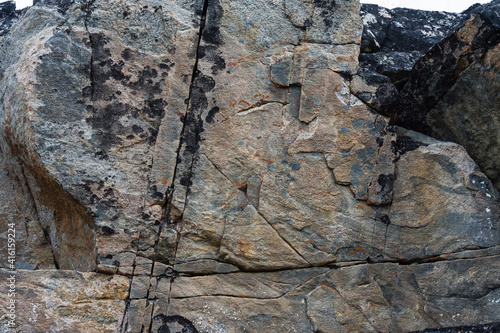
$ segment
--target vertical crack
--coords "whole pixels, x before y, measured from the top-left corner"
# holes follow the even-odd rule
[[[126,331],[128,327],[128,321],[124,327],[124,325],[128,310],[129,310],[130,306],[130,301],[131,303],[130,297],[132,289],[133,282],[136,266],[136,260],[134,257],[134,261],[132,270],[132,274],[130,279],[130,283],[128,293],[126,300],[126,304],[122,320],[120,327],[120,332],[126,332]],[[148,294],[149,292],[149,287],[148,289]]]
[[[198,68],[198,63],[200,55],[200,46],[205,26],[209,0],[204,0],[200,22],[196,47],[196,54],[189,89],[189,93],[186,102],[186,110],[180,135],[179,144],[176,151],[177,156],[172,179],[172,183],[167,189],[165,195],[166,199],[162,207],[162,213],[159,224],[154,246],[154,251],[150,275],[150,280],[153,278],[155,266],[161,235],[165,227],[174,229],[177,233],[176,235],[175,248],[173,254],[173,265],[175,265],[176,257],[182,229],[182,225],[178,226],[173,222],[171,217],[173,196],[175,189],[175,184],[177,177],[180,172],[181,154],[183,145],[186,145],[185,150],[190,156],[191,161],[188,161],[187,179],[190,179],[192,176],[196,150],[189,146],[193,138],[188,138],[188,135],[194,135],[197,140],[201,131],[201,126],[195,126],[194,131],[188,133],[189,120],[196,117],[190,109],[192,99],[195,93],[196,84],[201,74]],[[183,177],[180,181],[180,184],[186,187],[186,191],[184,205],[182,213],[177,221],[182,221],[185,209],[188,203],[188,196],[190,192],[191,181],[185,181]],[[165,312],[168,316],[168,307],[170,303],[170,296],[174,280],[176,276],[174,271],[170,280],[170,288]],[[154,311],[151,312],[150,331],[153,323]],[[147,298],[149,299],[149,288]]]
[[[386,252],[387,240],[388,228],[391,223],[390,217],[391,217],[392,202],[392,198],[389,204],[387,213],[388,219],[388,223],[386,224],[386,228],[385,232],[384,241],[383,254],[387,253]],[[396,160],[394,163],[394,182],[397,180],[398,172],[398,164]],[[393,190],[392,188],[393,194],[393,198],[394,196],[394,183],[393,185]]]
[[[163,210],[155,245],[155,256],[157,251],[160,236],[164,226],[170,226],[173,224],[171,220],[171,215],[173,194],[175,190],[175,181],[179,171],[180,155],[186,134],[187,121],[189,114],[189,107],[193,92],[193,87],[198,76],[199,69],[198,71],[199,48],[204,27],[205,27],[206,16],[208,5],[208,0],[205,0],[202,13],[196,49],[196,56],[191,79],[190,86],[185,115],[183,122],[183,126],[180,135],[179,145],[176,151],[177,156],[173,176],[173,182],[167,189],[165,202],[163,205]],[[186,207],[190,184],[188,183],[186,187],[186,199],[184,207]],[[189,172],[191,176],[194,163],[194,158],[193,158],[190,165]],[[176,250],[175,248],[174,257],[175,257]],[[181,185],[183,185],[181,179]]]
[[[180,184],[186,187],[184,204],[182,213],[179,218],[179,222],[182,222],[185,210],[188,204],[188,197],[190,193],[191,180],[193,173],[193,169],[195,161],[196,147],[190,147],[192,140],[199,142],[199,137],[201,130],[200,125],[195,121],[194,133],[186,133],[190,117],[195,117],[190,110],[191,102],[197,83],[197,81],[201,75],[201,73],[198,69],[198,65],[200,50],[200,46],[204,28],[205,28],[208,5],[208,0],[204,0],[196,50],[196,56],[192,74],[184,121],[177,153],[177,160],[176,167],[174,171],[174,180],[171,186],[172,190],[171,191],[170,201],[167,206],[167,214],[166,219],[167,225],[171,226],[173,225],[170,214],[172,207],[172,201],[176,177],[178,169],[178,162],[183,143],[186,143],[186,151],[192,156],[187,174],[188,181],[183,181],[184,177],[180,179]],[[177,252],[182,230],[182,223],[177,229],[177,235],[173,258],[173,263],[175,266]],[[190,134],[195,136],[195,138],[187,138]],[[170,292],[169,294],[168,305],[170,302]],[[172,285],[174,278],[172,278],[171,285]]]
[[[38,221],[43,232],[45,240],[50,247],[53,259],[54,265],[56,269],[60,269],[60,266],[55,254],[54,248],[48,231],[46,227],[44,227],[40,218],[41,217],[33,191],[27,178],[25,173],[24,168],[21,164],[20,166],[21,173],[23,180],[24,178],[25,186],[28,190],[28,193],[33,203],[33,207],[34,207],[37,218]]]
[[[304,297],[305,303],[306,311],[305,313],[309,323],[310,327],[312,333],[317,333],[318,331],[318,330],[310,314],[311,312],[310,306],[311,307],[309,296],[310,298],[311,291],[309,294],[305,295],[305,299]]]
[[[90,101],[94,101],[95,86],[94,81],[95,83],[94,66],[94,49],[95,41],[93,40],[92,33],[90,32],[88,23],[92,14],[92,7],[95,1],[96,0],[86,0],[82,5],[82,9],[85,13],[83,18],[84,26],[88,34],[90,50],[91,51],[89,71],[89,78],[91,90],[90,93]]]
[[[145,332],[152,332],[153,319],[155,307],[156,304],[154,303],[152,303],[151,315],[150,318],[148,330]],[[146,307],[149,306],[149,299],[147,299],[146,302]],[[141,329],[141,333],[143,333],[144,325]]]

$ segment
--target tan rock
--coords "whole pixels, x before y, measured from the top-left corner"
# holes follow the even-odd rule
[[[116,275],[112,276],[93,273],[82,273],[71,271],[38,270],[36,271],[18,271],[16,275],[15,289],[17,293],[15,297],[17,330],[31,332],[35,331],[52,332],[115,332],[119,330],[124,313],[129,290],[129,282],[127,278]],[[9,288],[7,284],[3,284],[0,290],[3,300],[11,300],[8,296]],[[4,281],[12,274],[4,270],[0,270],[1,277]],[[4,317],[10,311],[3,301],[1,310]]]

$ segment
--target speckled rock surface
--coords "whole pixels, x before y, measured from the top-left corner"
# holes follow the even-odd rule
[[[359,68],[363,22],[358,1],[258,0],[188,0],[159,2],[146,0],[81,1],[43,0],[18,15],[0,41],[0,154],[1,280],[16,275],[17,328],[8,328],[9,303],[0,303],[3,332],[407,332],[456,327],[495,327],[500,320],[500,222],[499,195],[491,181],[460,144],[442,141],[389,123],[389,116],[402,96],[388,77]],[[8,228],[13,223],[17,232],[15,274],[8,259]],[[2,300],[9,300],[9,283],[0,285]],[[386,38],[377,29],[376,40]]]
[[[18,13],[15,11],[16,7],[16,6],[14,1],[7,1],[0,3],[0,36],[2,36],[8,33],[10,26],[17,16]]]
[[[461,14],[429,11],[424,11],[402,8],[389,9],[371,4],[362,4],[360,12],[364,26],[361,43],[360,70],[353,78],[351,84],[351,91],[360,99],[378,112],[390,117],[395,111],[397,103],[400,99],[399,92],[404,86],[408,80],[414,64],[434,45],[452,33],[455,28],[459,27],[461,22],[472,14],[468,13],[474,8]]]
[[[362,4],[361,10],[364,26],[361,47],[362,56],[360,58],[361,66],[389,77],[393,83],[399,87],[403,87],[415,62],[434,45],[452,33],[466,15],[465,13],[451,13],[432,11],[426,11],[404,8],[389,9],[371,4]]]
[[[127,277],[116,275],[112,277],[93,273],[81,273],[76,271],[52,270],[44,270],[30,271],[18,270],[16,275],[17,305],[17,332],[115,332],[119,331],[128,296],[130,282]],[[8,287],[5,283],[0,289],[0,294],[3,300],[8,299]],[[0,273],[1,280],[6,281],[11,274],[2,269]],[[7,304],[2,304],[0,309],[4,313],[8,313]],[[3,331],[9,332],[4,325]]]
[[[470,11],[468,20],[464,22],[461,28],[431,49],[416,65],[407,84],[402,92],[400,101],[394,108],[394,123],[402,126],[420,131],[442,140],[454,141],[464,146],[485,173],[493,182],[497,189],[500,187],[500,162],[498,158],[499,142],[497,133],[500,102],[498,91],[500,84],[499,60],[500,42],[500,1],[495,1]]]

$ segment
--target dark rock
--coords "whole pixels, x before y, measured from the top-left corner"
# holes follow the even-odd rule
[[[472,6],[468,9],[463,12],[461,20],[459,25],[462,25],[468,20],[476,15],[479,15],[490,22],[497,27],[500,27],[500,0],[494,0],[490,2],[483,5],[476,4]]]
[[[34,0],[33,2],[33,6],[42,7],[52,6],[57,8],[58,12],[62,14],[65,14],[69,8],[73,5],[74,1],[72,0]],[[89,2],[93,2],[91,1],[86,1]]]
[[[491,323],[482,325],[472,326],[464,326],[450,327],[435,329],[431,329],[415,332],[416,333],[466,333],[464,332],[471,333],[489,333],[500,332],[500,322],[495,323]]]
[[[399,99],[399,91],[396,86],[392,83],[390,78],[366,67],[364,67],[357,73],[359,74],[353,76],[350,85],[351,92],[358,98],[381,114],[389,116],[391,115],[394,108],[395,103],[397,103]]]
[[[400,52],[396,51],[394,52],[364,53],[360,55],[360,66],[364,72],[372,71],[388,77],[393,84],[400,89],[402,89],[408,79],[414,63],[423,55],[418,51]]]
[[[11,0],[7,1],[0,3],[0,19],[3,19],[8,16],[15,12],[16,6],[15,2]]]
[[[14,1],[8,1],[0,3],[0,37],[8,33],[10,27],[12,23],[12,20],[16,18],[17,16],[15,9],[16,9],[16,6]]]
[[[465,147],[469,153],[498,188],[500,184],[500,160],[496,152],[500,150],[498,136],[490,134],[498,132],[498,115],[500,108],[500,97],[498,93],[500,86],[500,71],[498,65],[500,54],[500,26],[498,16],[500,2],[496,1],[490,4],[474,8],[468,15],[474,15],[457,31],[436,45],[422,58],[416,63],[408,81],[402,92],[401,101],[395,106],[392,123],[427,134],[442,140],[457,142]]]
[[[374,52],[379,52],[387,36],[387,31],[394,17],[394,13],[392,10],[372,4],[362,4],[360,12],[363,18],[363,31],[361,45],[361,52],[365,52],[369,53]]]
[[[382,45],[382,52],[409,52],[416,51],[425,52],[452,32],[461,17],[461,14],[433,11],[428,11],[405,8],[394,8],[394,17],[390,24],[386,34],[386,38]]]
[[[433,11],[428,11],[405,8],[396,8],[392,10],[372,4],[363,4],[361,7],[361,14],[363,18],[364,31],[363,31],[361,52],[412,52],[414,51],[425,52],[435,44],[450,34],[458,24],[463,15],[461,14]],[[469,15],[474,15],[472,10]]]
[[[389,77],[393,83],[398,89],[402,89],[408,78],[414,64],[426,51],[453,31],[463,16],[459,14],[433,11],[426,11],[404,8],[398,8],[391,10],[376,5],[364,4],[360,7],[363,18],[364,28],[361,45],[361,50],[360,61],[361,68],[366,68]]]

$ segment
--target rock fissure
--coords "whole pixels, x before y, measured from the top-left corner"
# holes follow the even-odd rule
[[[56,257],[55,249],[54,248],[50,237],[49,232],[45,226],[43,226],[40,220],[40,215],[36,200],[32,189],[30,185],[26,176],[24,168],[21,165],[20,169],[22,178],[28,193],[32,202],[33,207],[35,210],[35,215],[37,216],[37,220],[43,233],[44,237],[46,243],[50,246],[54,265],[56,269],[60,269],[60,267]]]
[[[84,26],[89,38],[89,45],[91,52],[90,59],[89,78],[91,90],[90,93],[90,101],[94,101],[95,84],[94,65],[94,55],[95,41],[93,41],[92,34],[89,29],[88,24],[92,14],[92,7],[95,1],[96,0],[86,0],[82,5],[83,11],[85,12],[83,22],[84,20]]]
[[[177,153],[176,162],[173,175],[173,182],[167,190],[165,203],[163,207],[163,211],[162,220],[159,226],[155,244],[155,259],[158,248],[160,238],[164,226],[175,229],[177,233],[175,243],[175,247],[173,251],[173,264],[175,265],[179,243],[182,231],[182,220],[184,215],[184,211],[188,203],[189,189],[189,184],[182,184],[182,178],[179,183],[186,187],[186,191],[183,211],[178,220],[180,225],[173,223],[171,214],[172,212],[172,201],[175,189],[175,183],[177,179],[180,157],[184,143],[188,145],[190,140],[197,140],[198,134],[196,130],[194,133],[187,132],[189,118],[192,114],[190,108],[191,100],[195,91],[196,80],[200,72],[198,68],[198,63],[200,55],[200,47],[206,22],[209,0],[204,0],[203,7],[200,19],[197,44],[196,45],[196,56],[191,77],[191,81],[189,87],[189,94],[186,103],[186,109],[183,121],[182,129],[180,135],[179,145],[176,151]],[[192,171],[195,160],[195,156],[196,151],[189,151],[191,161],[188,172],[188,179],[192,178]],[[170,278],[169,294],[165,311],[169,315],[170,294],[175,277]],[[150,279],[153,277],[153,273],[155,262],[154,258],[151,270]],[[188,138],[187,135],[194,135],[196,138]],[[152,316],[151,322],[154,320]]]
[[[256,211],[273,229],[280,238],[289,245],[290,248],[301,258],[308,264],[310,265],[310,264],[292,245],[289,241],[288,241],[282,236],[280,234],[272,224],[267,220],[262,212],[259,211],[258,207],[254,207]],[[221,175],[225,177],[235,188],[238,188],[220,169],[212,162],[206,154],[204,154],[204,155],[207,159]],[[227,224],[227,220],[224,225],[224,230],[222,235],[221,242],[224,238],[226,228]],[[253,206],[253,205],[250,201],[248,204]],[[219,247],[219,253],[221,244],[220,242]]]
[[[126,332],[127,332],[128,326],[128,322],[125,323],[126,318],[129,311],[131,300],[131,295],[133,283],[132,284],[136,267],[136,262],[134,258],[134,263],[132,269],[132,273],[130,277],[129,278],[129,287],[127,295],[125,301],[126,302],[125,307],[123,314],[122,321],[121,319],[120,331],[121,333]],[[147,299],[149,299],[149,292],[150,288],[148,286],[148,292],[146,298]]]
[[[381,333],[380,331],[375,328],[370,320],[366,315],[358,306],[353,304],[342,295],[342,291],[341,293],[337,288],[327,285],[326,287],[330,288],[331,289],[338,294],[339,297],[347,304],[361,314],[361,315],[366,321],[377,333]]]
[[[306,297],[304,298],[305,302],[305,313],[312,333],[318,333],[317,328],[310,314],[311,310],[310,305],[309,294],[304,296]]]
[[[279,231],[276,228],[269,220],[265,218],[265,215],[256,208],[257,213],[268,223],[268,225],[272,227],[275,232],[277,236],[281,238],[302,260],[310,266],[308,267],[312,267],[309,261],[295,248],[291,242],[281,235]]]
[[[262,100],[251,105],[247,108],[241,109],[235,114],[235,116],[242,113],[248,113],[248,111],[252,112],[251,111],[262,106],[270,104],[275,104],[273,103],[284,105],[282,106],[289,105],[289,103],[280,101],[274,101]]]

